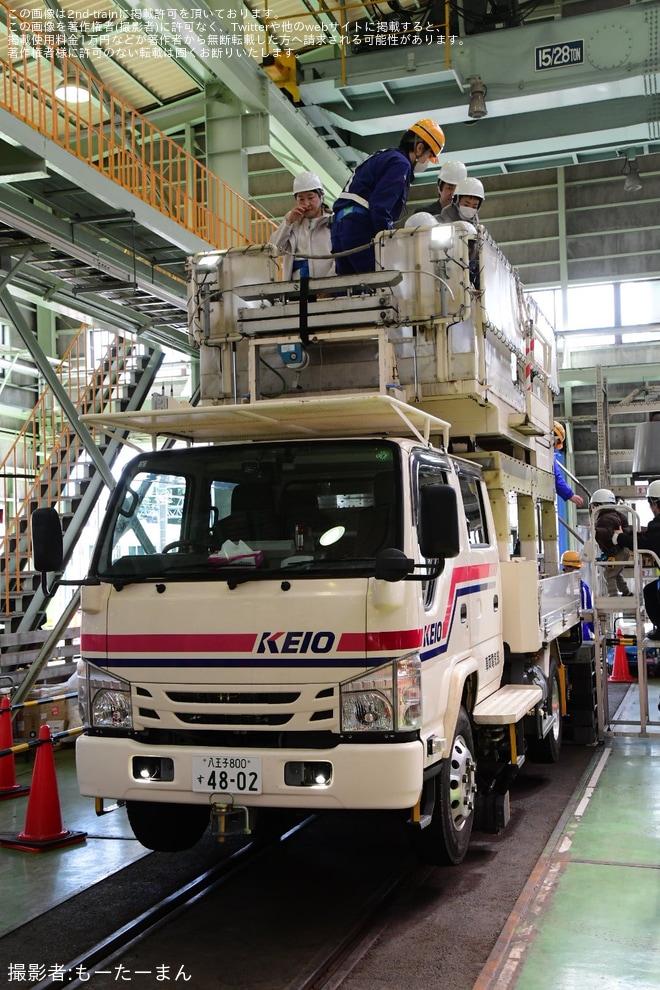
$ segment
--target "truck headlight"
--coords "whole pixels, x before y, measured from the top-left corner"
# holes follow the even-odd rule
[[[133,729],[133,722],[130,683],[93,665],[87,663],[87,695],[88,713],[87,722],[90,727],[105,727],[121,729]]]
[[[421,727],[422,718],[421,705],[421,662],[417,654],[410,654],[340,684],[341,713],[341,731],[345,733],[369,731],[389,732],[408,731]]]

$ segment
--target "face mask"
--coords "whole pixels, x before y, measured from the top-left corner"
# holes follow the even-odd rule
[[[460,217],[464,220],[472,223],[476,221],[478,216],[478,212],[476,208],[459,205],[458,210]]]
[[[424,172],[428,169],[429,161],[427,160],[423,161],[417,161],[414,165],[413,170],[415,174],[419,174]]]

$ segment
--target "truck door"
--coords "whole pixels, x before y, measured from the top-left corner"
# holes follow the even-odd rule
[[[472,581],[469,571],[469,556],[465,545],[466,541],[462,539],[463,548],[458,556],[444,562],[439,576],[431,581],[425,581],[421,586],[423,605],[422,654],[423,660],[454,658],[470,654],[469,614],[466,599],[469,595]],[[447,456],[426,452],[416,458],[416,492],[428,485],[450,485],[453,472]],[[421,559],[417,545],[413,552]],[[418,501],[415,493],[414,502]]]
[[[500,678],[503,659],[501,652],[501,624],[502,620],[500,572],[497,547],[487,507],[487,495],[484,481],[477,470],[472,470],[470,465],[460,463],[458,473],[467,529],[470,584],[469,591],[464,597],[462,606],[466,609],[471,653],[478,659],[481,672],[481,684]]]

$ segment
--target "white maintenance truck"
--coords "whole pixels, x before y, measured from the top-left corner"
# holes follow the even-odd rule
[[[146,448],[128,464],[111,498],[82,590],[81,649],[86,665],[86,731],[77,742],[77,772],[82,794],[125,802],[134,834],[148,848],[171,851],[192,846],[213,819],[219,830],[267,822],[272,811],[390,810],[406,822],[419,855],[433,863],[460,863],[474,827],[497,831],[509,820],[509,784],[525,758],[554,762],[560,749],[565,688],[558,640],[580,622],[577,575],[558,573],[551,400],[556,389],[554,335],[488,233],[479,232],[481,291],[470,286],[468,252],[475,228],[452,224],[382,233],[377,240],[377,273],[289,283],[280,280],[277,253],[268,245],[195,257],[190,268],[190,337],[200,349],[202,402],[195,407],[157,398],[153,410],[85,417],[102,434],[126,430]],[[35,565],[44,572],[60,566],[49,529],[57,514],[48,508],[35,531]]]

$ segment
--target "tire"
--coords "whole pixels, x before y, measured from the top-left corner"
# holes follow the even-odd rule
[[[547,707],[549,712],[555,715],[555,722],[549,733],[543,739],[528,737],[527,742],[527,755],[532,762],[547,764],[556,763],[559,757],[562,742],[563,728],[561,709],[561,693],[559,675],[556,662],[552,659],[548,677],[548,694]],[[541,720],[538,716],[536,725],[540,726]]]
[[[210,805],[187,805],[156,802],[126,801],[126,806],[129,823],[137,840],[148,849],[160,852],[179,852],[189,849],[199,841],[209,824],[210,818]]]
[[[469,845],[474,819],[476,788],[476,765],[473,754],[474,748],[471,724],[466,711],[461,707],[452,744],[450,756],[444,760],[439,774],[426,783],[426,787],[435,787],[435,802],[430,823],[424,829],[416,829],[413,833],[413,840],[416,853],[422,861],[436,865],[457,865],[464,859]]]

